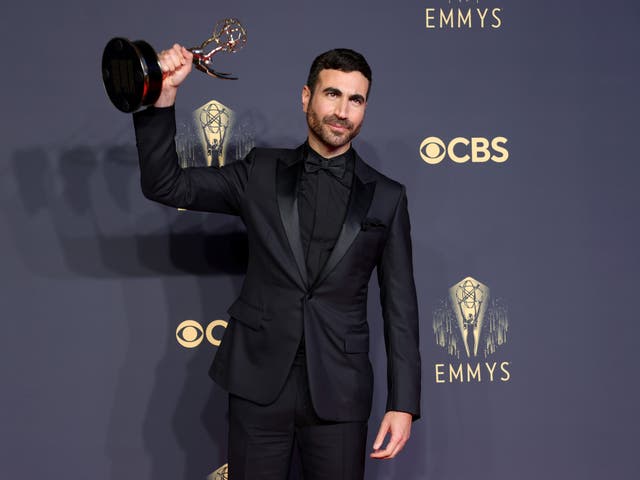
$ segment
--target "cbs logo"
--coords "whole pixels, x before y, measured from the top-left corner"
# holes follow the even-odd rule
[[[504,137],[496,137],[491,140],[483,137],[472,137],[469,139],[462,137],[455,137],[447,144],[438,137],[426,137],[420,145],[419,152],[422,159],[431,166],[440,163],[447,155],[453,162],[461,164],[469,161],[470,159],[472,163],[485,163],[490,160],[497,163],[501,163],[506,162],[509,157],[509,153],[505,146],[508,140]]]
[[[201,344],[205,336],[211,345],[220,346],[222,334],[217,337],[214,334],[216,327],[221,327],[222,330],[226,329],[228,322],[224,320],[215,320],[209,323],[205,330],[196,320],[186,320],[181,322],[176,329],[176,341],[182,346],[186,348],[194,348]]]

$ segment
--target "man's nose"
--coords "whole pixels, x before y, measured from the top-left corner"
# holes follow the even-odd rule
[[[344,98],[342,98],[336,103],[335,110],[335,115],[343,119],[347,118],[348,112],[348,99]]]

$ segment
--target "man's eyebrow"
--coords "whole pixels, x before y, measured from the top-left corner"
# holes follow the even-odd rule
[[[363,103],[365,102],[365,98],[362,95],[358,94],[354,94],[349,97],[349,100],[355,100]]]
[[[338,95],[342,95],[342,91],[334,87],[328,87],[324,89],[323,88],[323,93],[332,93]]]

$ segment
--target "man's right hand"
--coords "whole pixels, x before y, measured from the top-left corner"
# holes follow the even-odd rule
[[[190,73],[192,69],[192,64],[193,54],[184,47],[175,43],[172,48],[162,51],[158,56],[158,60],[163,73],[163,78],[162,89],[159,97],[153,106],[160,107],[167,107],[172,106],[175,102],[178,87]]]

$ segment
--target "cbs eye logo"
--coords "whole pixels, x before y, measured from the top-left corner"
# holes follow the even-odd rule
[[[470,159],[472,163],[485,163],[490,160],[497,163],[501,163],[506,162],[509,157],[509,153],[505,146],[508,141],[506,137],[496,137],[491,140],[483,137],[472,137],[469,139],[462,137],[455,137],[446,144],[444,141],[437,137],[432,136],[424,139],[420,145],[419,152],[422,159],[428,164],[433,165],[440,163],[447,155],[453,162],[461,164],[469,161]]]
[[[204,330],[201,324],[194,320],[186,320],[181,322],[176,329],[176,339],[179,344],[186,348],[194,348],[200,345],[205,337],[212,346],[220,346],[222,334],[219,334],[219,339],[214,335],[216,327],[221,327],[222,330],[226,329],[228,322],[224,320],[215,320],[209,323]]]

